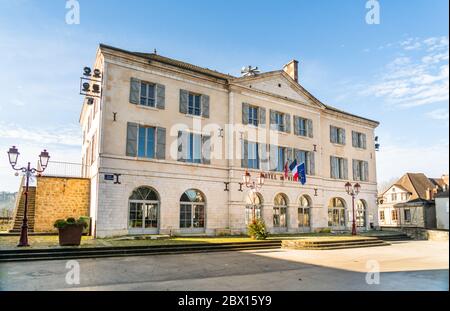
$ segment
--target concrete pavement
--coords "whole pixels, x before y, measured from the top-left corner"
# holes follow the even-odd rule
[[[402,290],[448,290],[449,242],[419,241],[397,242],[390,246],[354,249],[320,251],[316,250],[259,250],[236,252],[208,253],[152,256],[78,260],[80,268],[80,285],[70,285],[66,283],[66,276],[70,269],[66,268],[67,261],[49,261],[0,264],[0,290],[234,290]],[[379,284],[367,284],[366,279],[370,282],[377,281],[377,270],[379,270]]]

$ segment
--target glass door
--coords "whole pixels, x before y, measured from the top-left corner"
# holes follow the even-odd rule
[[[130,201],[129,206],[129,230],[131,234],[159,234],[158,218],[159,220],[159,204],[156,202]]]

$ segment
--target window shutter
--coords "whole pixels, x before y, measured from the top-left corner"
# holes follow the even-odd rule
[[[331,178],[336,179],[337,177],[336,173],[337,167],[336,158],[332,156],[330,156],[330,176]]]
[[[344,146],[346,143],[346,133],[345,129],[342,129],[340,132],[339,130],[340,140]]]
[[[276,112],[277,111],[270,110],[270,128],[271,130],[275,130],[277,129],[276,120],[276,116],[275,118]]]
[[[156,87],[156,107],[159,109],[165,109],[165,86],[160,84],[157,84]]]
[[[348,159],[343,159],[343,168],[344,174],[343,179],[348,180]]]
[[[269,170],[269,159],[267,149],[267,145],[265,144],[258,144],[260,161],[260,166],[262,170]]]
[[[297,164],[300,164],[301,162],[301,150],[297,149],[294,149],[294,159],[298,160],[297,161]]]
[[[313,152],[308,152],[310,160],[310,165],[309,174],[313,176],[315,175],[315,153]]]
[[[138,125],[134,123],[128,123],[127,126],[127,136],[126,151],[126,155],[129,156],[136,157],[137,153],[137,141]]]
[[[337,143],[337,128],[333,126],[330,126],[330,141],[333,143]]]
[[[189,92],[185,90],[180,90],[180,102],[179,109],[180,113],[187,114],[188,112],[188,108]]]
[[[249,104],[243,102],[242,105],[242,123],[243,125],[247,125],[249,121]]]
[[[207,118],[209,118],[210,114],[210,97],[207,95],[201,95],[201,111],[202,117]]]
[[[362,135],[363,145],[363,149],[367,149],[367,138],[366,134],[364,134]]]
[[[290,165],[292,163],[293,159],[293,148],[287,147],[285,153],[286,151],[286,161],[288,161],[288,165]],[[283,165],[285,164],[284,162]]]
[[[156,149],[156,158],[159,159],[165,159],[166,147],[166,129],[161,127],[159,127],[157,128]]]
[[[140,80],[133,78],[131,78],[130,85],[130,95],[129,99],[130,103],[135,104],[139,104],[140,102]]]
[[[266,109],[261,107],[258,107],[259,120],[259,124],[258,125],[264,128],[265,128],[266,124]]]
[[[313,123],[311,119],[307,119],[307,132],[309,137],[312,138],[313,138],[314,134],[313,133]]]
[[[248,142],[247,140],[243,140],[242,145],[242,150],[241,167],[243,168],[247,168],[248,166]]]
[[[358,181],[359,179],[358,165],[358,161],[353,159],[352,162],[353,178],[353,180]]]
[[[354,147],[358,147],[358,136],[356,132],[354,131],[352,131],[352,146]]]
[[[205,136],[207,135],[203,136],[202,137],[202,163],[207,165],[211,164],[211,136]]]
[[[188,151],[188,141],[189,133],[183,131],[179,131],[178,134],[178,151],[177,160],[185,163],[188,157],[187,155]]]
[[[286,113],[286,114],[283,115],[284,121],[284,131],[287,133],[291,133],[291,115]]]
[[[297,116],[295,116],[293,117],[294,121],[294,133],[295,135],[299,135],[300,134],[299,131],[300,118]]]
[[[369,181],[369,163],[366,161],[363,162],[364,170],[364,177],[363,181]]]
[[[274,171],[278,170],[277,169],[278,163],[278,147],[274,145],[269,145],[269,151],[270,155],[269,162],[269,170]]]

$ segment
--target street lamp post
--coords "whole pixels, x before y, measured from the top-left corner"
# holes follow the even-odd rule
[[[243,176],[243,181],[246,187],[252,190],[253,193],[259,192],[264,184],[265,180],[265,174],[263,173],[259,173],[261,174],[257,177],[256,181],[251,179],[251,174],[246,170]],[[253,198],[252,211],[252,221],[255,221],[255,205],[254,200]]]
[[[355,212],[355,197],[359,194],[361,187],[362,186],[358,183],[357,183],[354,185],[353,185],[349,182],[348,181],[345,185],[346,192],[352,197],[352,214],[353,218],[352,227],[352,235],[357,235],[356,225]]]
[[[30,161],[26,167],[16,168],[19,153],[17,148],[14,146],[9,149],[8,154],[10,164],[14,170],[23,172],[26,176],[25,200],[24,209],[24,213],[22,223],[20,238],[19,244],[16,246],[21,247],[29,247],[28,238],[28,219],[27,215],[28,209],[28,199],[29,183],[29,179],[33,173],[43,173],[47,166],[50,156],[47,150],[42,151],[40,155],[39,155],[41,170],[36,169],[31,167]]]

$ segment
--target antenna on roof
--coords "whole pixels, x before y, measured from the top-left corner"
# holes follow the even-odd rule
[[[241,73],[243,77],[254,76],[255,76],[260,73],[260,69],[259,71],[258,67],[253,68],[252,66],[246,66],[248,67],[244,67],[241,69]]]
[[[157,54],[157,49],[155,47],[154,52],[154,54],[158,55]]]

